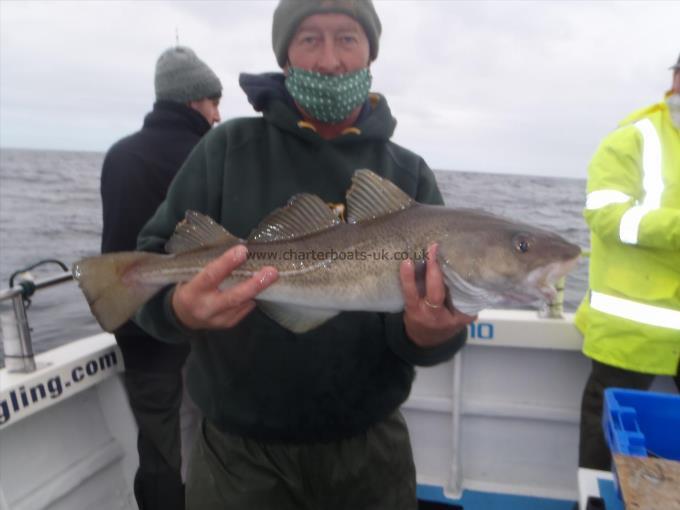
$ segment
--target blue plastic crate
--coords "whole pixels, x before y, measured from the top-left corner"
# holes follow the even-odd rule
[[[614,388],[605,389],[603,420],[604,431],[612,454],[618,453],[635,456],[648,456],[680,461],[680,395]]]
[[[618,453],[631,456],[654,457],[680,461],[680,395],[614,388],[605,389],[604,400],[603,425],[607,442],[613,455]],[[622,497],[614,464],[612,461],[612,468],[617,495]]]

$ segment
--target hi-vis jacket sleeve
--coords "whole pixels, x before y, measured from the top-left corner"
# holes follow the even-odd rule
[[[587,198],[584,216],[592,232],[605,242],[619,242],[649,248],[680,252],[680,203],[668,203],[674,198],[669,194],[674,190],[663,189],[664,183],[660,169],[657,176],[651,175],[648,167],[646,175],[643,163],[643,138],[637,127],[632,125],[620,128],[605,138],[592,160],[588,169]],[[656,193],[661,199],[655,204],[648,199]],[[678,192],[675,188],[675,198]]]

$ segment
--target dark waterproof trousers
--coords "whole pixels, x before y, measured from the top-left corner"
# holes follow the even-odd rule
[[[656,376],[649,374],[630,371],[603,364],[593,360],[591,373],[584,389],[581,410],[579,457],[579,466],[587,468],[609,471],[611,467],[611,453],[606,442],[602,425],[603,403],[603,395],[606,388],[615,387],[644,390],[648,390]],[[675,384],[680,392],[680,367],[674,378]]]
[[[204,421],[191,457],[187,479],[186,510],[413,510],[417,509],[415,470],[407,427],[401,413],[395,412],[389,418],[357,436],[336,442],[307,444],[265,443],[223,433],[208,421]]]
[[[116,335],[117,339],[126,361],[124,380],[129,402],[138,427],[137,447],[139,456],[139,465],[134,482],[134,491],[139,510],[184,510],[184,486],[181,476],[181,442],[180,409],[183,391],[182,367],[189,350],[183,346],[179,348],[169,344],[161,344],[152,348],[156,353],[144,363],[138,358],[133,358],[126,347],[135,342],[149,342],[148,338]]]

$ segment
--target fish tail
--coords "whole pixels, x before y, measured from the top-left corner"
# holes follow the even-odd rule
[[[130,270],[144,262],[163,256],[158,254],[145,252],[119,252],[85,258],[73,264],[72,272],[86,298],[92,312],[97,321],[105,331],[112,332],[132,317],[137,310],[162,288],[162,285],[146,284],[136,281]]]

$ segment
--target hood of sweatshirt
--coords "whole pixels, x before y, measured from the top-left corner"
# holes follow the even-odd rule
[[[242,73],[239,78],[239,84],[246,94],[249,102],[257,112],[261,112],[267,121],[281,129],[295,134],[311,141],[324,141],[314,131],[310,124],[303,121],[302,116],[293,99],[285,86],[285,75],[281,73],[248,74]],[[397,121],[392,115],[386,100],[382,95],[375,93],[370,93],[354,126],[345,130],[345,134],[331,140],[332,143],[349,143],[353,140],[364,140],[371,139],[385,141],[389,140],[395,131]]]

